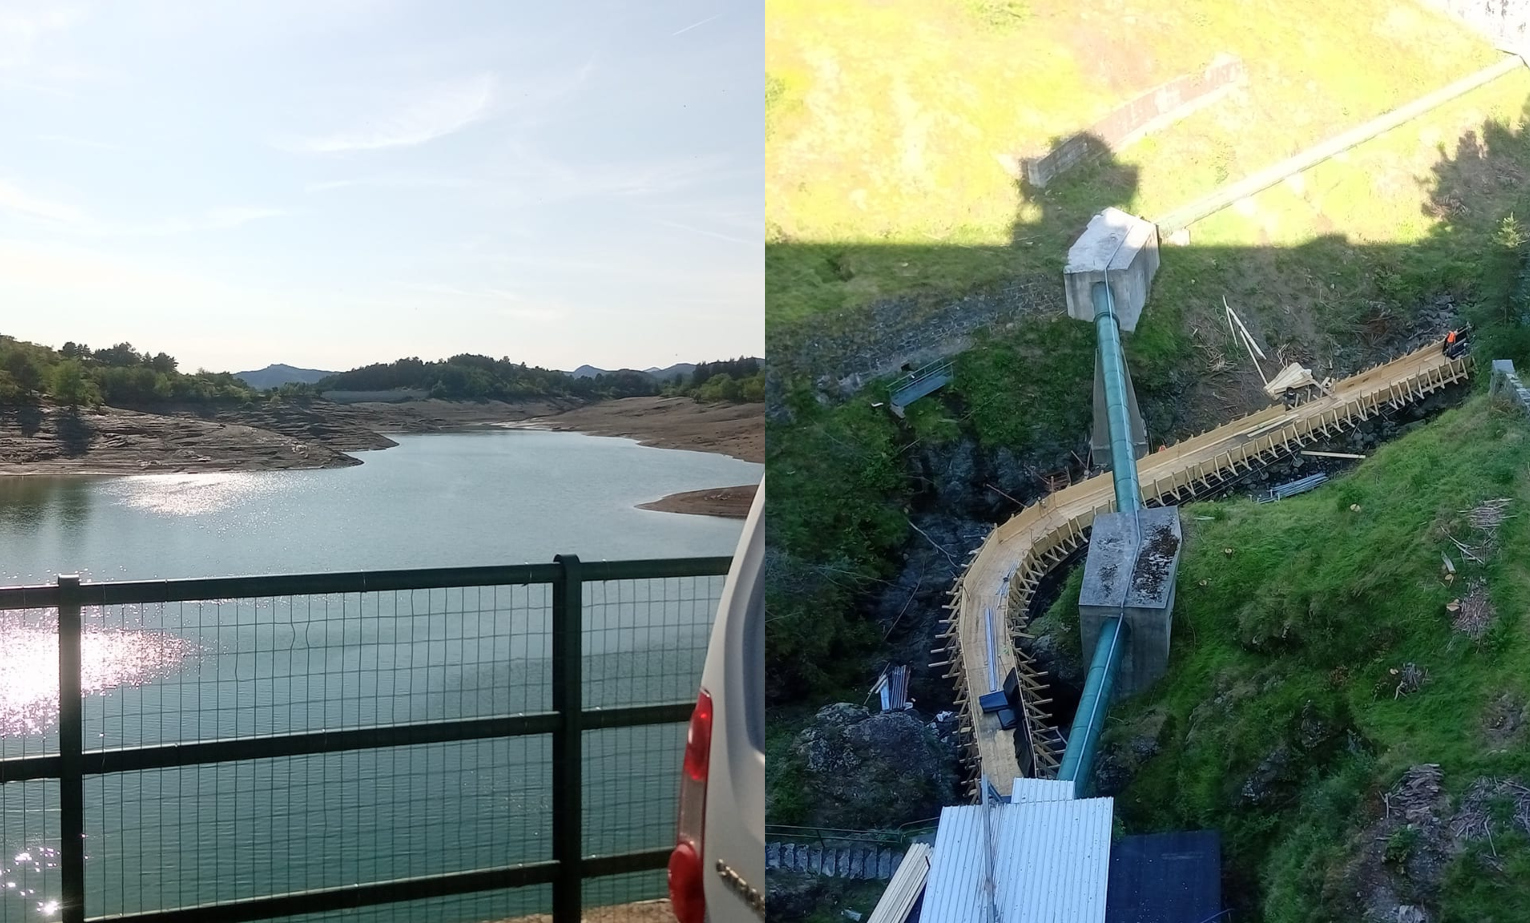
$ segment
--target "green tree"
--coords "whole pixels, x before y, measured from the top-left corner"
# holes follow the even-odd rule
[[[73,407],[99,400],[99,395],[93,382],[88,379],[78,361],[74,360],[64,360],[54,368],[50,383],[50,394],[58,402]]]
[[[43,379],[42,369],[29,354],[19,349],[13,349],[5,355],[4,370],[9,374],[15,385],[25,392],[33,392],[41,387]]]

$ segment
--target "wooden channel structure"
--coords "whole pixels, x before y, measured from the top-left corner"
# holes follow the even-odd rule
[[[1017,643],[1026,635],[1031,605],[1044,578],[1086,543],[1095,515],[1115,510],[1113,483],[1108,471],[1078,482],[1041,499],[992,530],[971,556],[950,592],[931,666],[955,684],[967,798],[978,798],[978,780],[985,774],[1002,796],[1008,794],[1016,777],[1054,777],[1061,756],[1050,743],[1042,705],[1047,705],[1045,675]],[[1435,343],[1342,380],[1329,393],[1317,395],[1289,407],[1270,406],[1144,457],[1137,462],[1144,503],[1154,506],[1176,504],[1213,494],[1232,481],[1314,443],[1330,439],[1375,416],[1401,408],[1470,376],[1474,365],[1470,355],[1448,358]],[[1015,731],[1002,731],[995,715],[982,713],[978,700],[990,684],[984,609],[1004,612],[1011,643],[998,643],[1000,681],[1014,668],[1020,685],[1021,714]],[[1016,755],[1016,731],[1028,759],[1023,767]]]

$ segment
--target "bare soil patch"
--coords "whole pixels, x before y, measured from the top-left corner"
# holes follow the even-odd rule
[[[658,511],[741,519],[746,518],[755,496],[758,485],[742,485],[733,487],[726,487],[676,493],[650,503],[640,504],[638,508]]]
[[[763,404],[702,404],[689,398],[671,397],[635,397],[602,402],[532,419],[529,423],[551,429],[582,432],[594,435],[626,437],[654,447],[719,453],[756,463],[764,463],[765,408]]]

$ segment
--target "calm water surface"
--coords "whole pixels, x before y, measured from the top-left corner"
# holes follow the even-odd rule
[[[637,510],[634,506],[679,491],[758,482],[763,466],[713,454],[650,449],[627,440],[571,433],[514,430],[436,435],[399,435],[397,448],[358,454],[365,465],[331,470],[96,478],[0,478],[0,583],[50,583],[56,573],[78,571],[85,580],[102,580],[546,562],[559,553],[576,553],[586,560],[730,554],[742,528],[738,521]]]
[[[562,552],[589,560],[730,554],[742,528],[737,521],[640,511],[634,505],[677,491],[756,482],[763,468],[717,455],[649,449],[624,440],[536,430],[398,437],[398,448],[363,454],[364,466],[326,471],[0,480],[0,583],[45,583],[62,571],[101,580],[545,562]],[[504,587],[89,609],[85,613],[86,748],[92,749],[519,713],[547,708],[548,594],[544,588]],[[264,760],[87,779],[87,880],[93,916],[545,859],[550,852],[549,741],[534,737]],[[604,706],[692,697],[719,579],[590,586],[586,610],[586,706]],[[673,825],[675,774],[683,727],[662,726],[586,733],[586,850],[595,854],[664,845]],[[0,757],[56,752],[53,612],[0,612]],[[57,791],[51,782],[0,785],[0,921],[57,918]],[[445,900],[351,915],[346,918],[484,920],[542,909],[546,891]],[[648,896],[656,881],[652,874],[589,886],[596,902]]]

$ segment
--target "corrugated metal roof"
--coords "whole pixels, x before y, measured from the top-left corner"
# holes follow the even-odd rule
[[[920,923],[986,923],[988,916],[983,907],[984,875],[987,860],[983,853],[984,838],[982,826],[982,806],[953,806],[943,808],[937,832]],[[1012,806],[998,805],[993,808],[995,819]]]
[[[1017,778],[1012,788],[1010,800],[1016,804],[1040,802],[1073,800],[1075,795],[1075,787],[1072,781],[1031,778]]]
[[[995,874],[1002,920],[1006,923],[1102,923],[1105,919],[1113,800],[1106,798],[1013,804],[1003,828]]]
[[[1108,798],[998,804],[990,808],[997,854],[995,862],[996,901],[1000,923],[1101,923],[1105,920],[1113,800]],[[984,855],[983,806],[957,806],[943,808],[920,923],[983,923],[989,918],[984,903],[984,877],[988,862]]]

